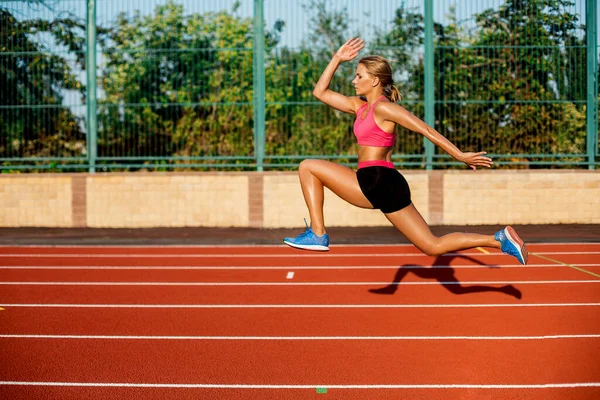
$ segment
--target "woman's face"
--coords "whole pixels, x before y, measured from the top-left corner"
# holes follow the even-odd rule
[[[352,81],[353,86],[354,84],[355,90],[357,95],[366,95],[373,87],[374,77],[368,73],[366,67],[362,64],[359,63],[356,70],[356,74],[354,79]]]

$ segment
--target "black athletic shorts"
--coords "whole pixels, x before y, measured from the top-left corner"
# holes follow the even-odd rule
[[[380,166],[369,166],[357,169],[357,179],[362,192],[371,203],[375,209],[379,209],[384,213],[391,213],[403,209],[411,204],[411,197],[409,185],[404,177],[395,168],[391,168]]]

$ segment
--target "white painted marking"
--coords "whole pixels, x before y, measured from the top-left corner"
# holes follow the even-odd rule
[[[544,340],[567,339],[589,339],[600,338],[600,334],[560,335],[528,336],[151,336],[147,335],[137,336],[115,335],[52,335],[0,334],[0,338],[9,339],[66,339],[89,340],[162,340],[228,340],[237,341],[242,340],[289,341],[308,341],[331,340],[365,340],[369,341],[386,340],[410,340],[414,341],[459,340],[496,340],[500,341],[505,340]]]
[[[600,307],[600,303],[518,303],[462,304],[79,304],[21,303],[19,304],[0,304],[1,307],[46,308],[120,308],[143,309],[271,309],[318,309],[322,308],[327,309],[348,309],[383,308],[402,309],[425,308],[441,309],[450,308],[492,308],[533,307],[537,308],[548,307]]]
[[[293,279],[294,277],[294,273],[295,272],[292,271],[288,272],[286,278],[289,279]]]
[[[39,258],[171,258],[267,258],[296,258],[300,257],[304,258],[325,257],[329,258],[334,257],[429,257],[424,254],[414,253],[391,253],[387,254],[381,253],[366,254],[348,253],[341,253],[337,254],[327,253],[314,254],[310,253],[305,253],[300,256],[297,254],[242,254],[244,253],[234,254],[209,253],[199,254],[146,254],[142,253],[132,254],[107,254],[103,253],[95,254],[88,254],[84,253],[78,254],[69,254],[55,253],[51,254],[15,253],[3,253],[0,257]],[[462,253],[462,255],[486,255],[482,253]],[[461,254],[449,254],[447,255],[459,255]],[[500,253],[495,254],[500,255]]]
[[[310,258],[321,257],[334,258],[338,257],[361,258],[386,257],[430,257],[422,253],[325,253],[319,254],[305,253],[300,256],[297,254],[245,254],[241,253],[237,254],[224,254],[216,253],[194,254],[150,254],[146,253],[130,254],[91,254],[87,253],[75,254],[68,253],[64,254],[60,253],[46,254],[20,253],[0,253],[0,257],[5,258],[9,257],[28,258],[171,258],[273,258]],[[600,251],[583,251],[581,252],[535,252],[544,255],[599,255]],[[474,252],[470,253],[449,253],[444,256],[476,256],[481,257],[498,256],[503,254],[499,252],[491,252],[487,254],[479,252]]]
[[[330,282],[80,282],[76,281],[70,282],[41,282],[37,281],[27,282],[0,282],[0,285],[17,286],[122,286],[374,286],[378,285],[415,286],[438,285],[470,285],[474,284],[495,285],[518,284],[573,284],[600,283],[600,279],[589,279],[587,280],[559,280],[555,281],[551,280],[535,281],[459,281],[441,282],[437,281],[433,282],[429,281],[401,282]]]
[[[134,248],[132,249],[147,248],[160,248],[177,249],[181,248],[185,249],[196,248],[230,248],[241,249],[245,248],[252,249],[258,248],[269,249],[274,249],[289,248],[286,245],[260,244],[180,244],[174,245],[170,244],[146,245],[124,244],[125,245],[115,244],[106,245],[104,244],[58,244],[0,244],[0,249],[5,248],[19,248],[34,249],[38,248],[47,249],[51,248],[56,249],[66,248],[71,249],[113,249],[111,248],[123,249]],[[572,242],[540,242],[528,243],[528,246],[560,246],[575,247],[584,246],[593,247],[600,246],[600,243],[588,242]],[[392,243],[390,244],[336,244],[334,248],[376,247],[415,247],[411,244],[407,243]]]
[[[146,388],[184,388],[207,389],[314,389],[320,387],[324,387],[328,389],[541,389],[564,388],[577,388],[600,387],[600,382],[557,383],[545,384],[425,384],[418,385],[406,384],[350,385],[328,384],[321,383],[317,384],[294,385],[262,384],[197,384],[141,383],[130,383],[124,382],[120,383],[98,382],[44,382],[22,381],[0,381],[0,385],[21,386],[47,386],[70,387],[123,387]]]
[[[131,266],[124,265],[120,266],[0,266],[0,270],[288,270],[291,268],[305,270],[359,270],[396,269],[401,268],[397,265],[361,266],[288,266],[180,266]],[[550,264],[530,264],[526,265],[514,264],[472,265],[437,265],[433,266],[413,265],[402,266],[403,269],[480,269],[488,270],[492,269],[515,269],[544,268],[565,268],[565,266],[557,263]],[[589,268],[594,267],[600,267],[600,264],[578,264],[576,266]]]
[[[95,245],[91,244],[78,245],[74,244],[48,245],[42,244],[0,244],[0,249],[4,248],[9,249],[19,248],[32,249],[62,249],[62,248],[83,250],[88,249],[139,249],[150,248],[183,249],[189,249],[198,248],[202,249],[211,248],[222,248],[227,249],[231,248],[238,249],[254,249],[258,248],[267,249],[289,249],[288,245],[258,244],[200,244],[178,245],[161,244],[157,245],[124,245],[112,244],[108,245],[102,244]],[[376,247],[415,247],[411,244],[407,243],[393,243],[391,244],[336,244],[334,248]],[[593,245],[593,243],[587,242],[583,242],[579,245]],[[561,243],[546,243],[553,246]],[[565,245],[574,243],[562,243]],[[534,243],[536,245],[545,243]]]

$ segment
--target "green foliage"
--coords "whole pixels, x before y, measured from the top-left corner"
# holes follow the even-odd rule
[[[40,20],[18,21],[8,9],[0,7],[0,106],[0,157],[65,156],[81,155],[84,147],[80,119],[74,115],[72,111],[62,105],[64,92],[68,90],[83,94],[84,87],[78,82],[66,58],[53,53],[33,39],[40,33],[52,34],[58,42],[77,54],[81,46],[77,31],[81,26],[73,19],[60,19],[51,23]]]
[[[571,127],[581,127],[585,122],[584,114],[573,109],[575,100],[584,100],[585,56],[579,47],[584,43],[577,35],[574,15],[567,11],[573,3],[567,0],[507,0],[501,7],[484,11],[476,16],[477,27],[473,29],[458,21],[452,7],[446,25],[435,24],[435,100],[436,129],[460,147],[475,151],[484,150],[498,154],[537,154],[572,153],[576,142],[579,146],[577,153],[584,153],[585,128],[574,131]],[[410,21],[422,23],[418,15],[401,7],[396,12],[395,28],[380,41],[393,42],[389,35],[394,34],[402,45],[395,50],[394,57],[403,61],[409,72],[405,91],[411,96],[418,97],[422,91],[423,61],[401,56],[413,53],[415,46],[422,45],[422,30],[417,26],[411,28]],[[572,118],[584,118],[576,123]],[[411,42],[401,39],[411,37]],[[417,106],[417,114],[422,113]]]
[[[356,154],[351,128],[353,120],[348,116],[322,104],[312,96],[312,91],[322,72],[341,43],[349,37],[348,26],[348,14],[347,9],[328,11],[325,1],[312,0],[302,6],[310,17],[310,26],[307,36],[308,41],[304,41],[298,49],[281,48],[270,51],[266,70],[267,82],[267,103],[274,103],[267,107],[266,153],[270,155],[288,156],[299,155],[319,155]],[[350,82],[354,73],[355,64],[341,64],[330,86],[333,90],[344,93],[350,93]]]
[[[254,146],[252,127],[252,20],[236,16],[225,11],[213,13],[185,15],[183,7],[173,2],[157,6],[152,16],[136,15],[129,19],[124,15],[120,16],[110,38],[111,45],[104,50],[109,61],[101,75],[106,98],[101,104],[99,146],[99,155],[130,157],[145,154],[156,156],[223,156],[252,155]],[[277,35],[277,30],[269,37],[271,46],[276,45]]]
[[[564,152],[557,139],[560,134],[557,129],[564,125],[565,110],[569,103],[562,103],[557,100],[579,100],[566,98],[568,93],[575,93],[583,86],[581,80],[574,79],[568,80],[564,71],[572,68],[572,60],[566,57],[565,43],[577,42],[575,16],[567,11],[574,4],[568,0],[508,0],[498,10],[485,10],[477,19],[480,30],[473,43],[479,50],[474,54],[481,62],[469,65],[473,72],[475,87],[481,90],[476,98],[501,101],[497,103],[480,104],[473,112],[480,116],[470,128],[480,128],[479,121],[489,126],[491,117],[498,127],[485,136],[495,144],[494,153],[550,153],[552,148],[559,152]],[[488,46],[494,46],[492,51],[486,50]]]

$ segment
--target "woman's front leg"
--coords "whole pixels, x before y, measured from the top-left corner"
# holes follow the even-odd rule
[[[302,161],[299,167],[299,173],[302,190],[305,201],[308,208],[313,232],[320,237],[326,232],[324,222],[323,208],[324,202],[324,187],[326,187],[339,197],[351,204],[361,208],[373,209],[373,207],[362,192],[356,178],[356,172],[349,168],[329,161],[309,159]]]

